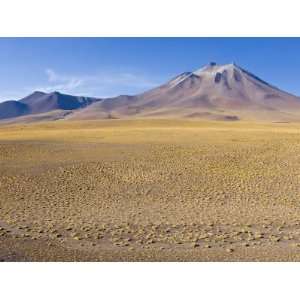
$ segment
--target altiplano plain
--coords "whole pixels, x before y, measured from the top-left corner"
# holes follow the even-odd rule
[[[46,123],[1,125],[0,133],[0,260],[5,261],[281,261],[300,261],[300,123],[233,122],[174,119],[170,120],[111,120],[94,121],[58,121]]]

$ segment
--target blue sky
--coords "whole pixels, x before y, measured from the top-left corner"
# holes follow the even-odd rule
[[[214,61],[221,64],[234,62],[274,85],[289,92],[300,95],[300,38],[0,38],[0,101],[15,99],[19,99],[36,90],[49,92],[57,90],[61,92],[79,95],[106,97],[122,94],[133,94],[141,92],[156,86],[183,72],[196,70],[210,61]]]

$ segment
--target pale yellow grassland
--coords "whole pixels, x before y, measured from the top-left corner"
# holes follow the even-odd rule
[[[6,260],[200,260],[300,260],[300,124],[281,123],[214,122],[190,120],[107,120],[103,121],[60,121],[48,123],[8,125],[0,128],[0,259]]]

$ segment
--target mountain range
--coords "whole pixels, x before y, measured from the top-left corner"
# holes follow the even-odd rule
[[[140,94],[132,96],[126,95],[110,98],[102,98],[82,97],[63,94],[58,92],[46,93],[37,91],[28,96],[17,101],[12,100],[0,103],[0,120],[7,122],[24,122],[43,121],[63,119],[81,120],[104,119],[135,118],[194,118],[231,121],[242,120],[276,121],[280,122],[293,121],[300,121],[300,98],[277,88],[244,69],[234,64],[219,65],[215,63],[211,63],[193,72],[186,72],[179,75],[162,85]]]

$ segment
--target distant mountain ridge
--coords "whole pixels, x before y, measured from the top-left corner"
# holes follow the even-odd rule
[[[57,92],[51,93],[36,92],[18,101],[9,101],[0,103],[0,119],[23,116],[22,120],[26,120],[25,116],[50,112],[54,116],[53,111],[68,111],[68,113],[59,114],[59,118],[78,120],[124,118],[195,118],[219,120],[240,120],[285,121],[300,121],[300,98],[281,90],[234,63],[221,65],[211,63],[193,72],[185,72],[175,77],[163,85],[134,96],[122,95],[117,97],[101,99],[101,98],[80,97],[62,94]]]
[[[23,98],[18,101],[7,101],[0,103],[0,119],[3,119],[27,115],[45,113],[57,110],[74,110],[86,107],[92,103],[100,100],[100,99],[89,97],[75,96],[64,94],[57,92],[47,93],[36,91],[31,94]]]
[[[25,115],[29,113],[29,109],[27,105],[22,103],[18,101],[10,100],[11,101],[6,101],[2,103],[0,103],[0,119],[14,118],[17,117]]]

